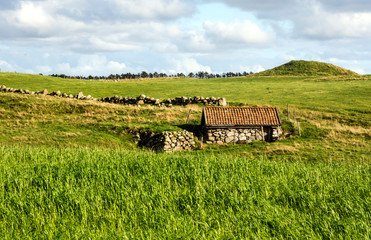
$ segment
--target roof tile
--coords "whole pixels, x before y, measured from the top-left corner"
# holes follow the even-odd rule
[[[207,126],[252,126],[261,125],[265,126],[270,125],[279,125],[281,124],[277,109],[278,108],[272,107],[205,107],[204,110],[205,122]]]

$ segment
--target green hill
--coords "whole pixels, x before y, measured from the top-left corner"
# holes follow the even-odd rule
[[[294,60],[279,66],[256,74],[262,76],[278,76],[282,75],[299,76],[325,76],[354,75],[358,75],[358,74],[349,70],[327,63],[312,61],[298,60]]]

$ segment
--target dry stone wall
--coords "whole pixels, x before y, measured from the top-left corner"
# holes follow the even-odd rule
[[[76,95],[69,94],[65,93],[60,92],[62,91],[48,92],[47,88],[41,91],[34,91],[19,89],[9,88],[3,85],[1,85],[0,88],[0,92],[10,92],[23,94],[36,95],[45,95],[58,97],[69,98],[73,98],[81,100],[98,100],[90,95],[85,96],[82,92],[80,92]]]
[[[146,104],[150,105],[171,107],[174,105],[181,105],[198,104],[218,106],[226,106],[228,101],[223,97],[216,98],[214,97],[205,97],[207,98],[197,96],[191,97],[177,97],[173,99],[168,98],[163,100],[157,99],[143,95],[143,94],[135,98],[131,97],[114,96],[112,97],[105,97],[98,99],[94,98],[90,95],[85,96],[81,91],[76,95],[66,93],[62,93],[61,91],[50,92],[46,89],[36,92],[27,90],[10,88],[2,85],[0,87],[0,92],[9,92],[25,94],[36,95],[46,95],[67,98],[72,98],[82,100],[91,100],[103,102],[120,104],[129,105],[142,105]]]
[[[164,131],[166,132],[159,133],[149,132],[145,132],[137,133],[138,144],[145,147],[150,148],[156,151],[175,152],[189,150],[193,150],[195,147],[195,142],[193,133],[186,131],[174,131],[176,132]]]
[[[273,141],[277,140],[282,133],[281,127],[270,128],[272,129],[267,128],[263,128],[263,132],[259,126],[255,128],[237,129],[221,129],[223,128],[215,129],[205,129],[203,132],[204,141],[209,144],[213,144],[236,143],[245,143],[255,141]]]
[[[228,105],[224,97],[214,98],[216,97],[208,97],[206,98],[197,96],[191,97],[187,97],[183,96],[172,99],[169,98],[164,100],[156,99],[152,97],[141,95],[135,98],[118,96],[117,95],[112,97],[105,97],[98,100],[102,102],[117,103],[128,105],[140,105],[147,104],[159,106],[166,106],[170,107],[174,105],[178,105],[201,104],[205,105],[224,106]]]

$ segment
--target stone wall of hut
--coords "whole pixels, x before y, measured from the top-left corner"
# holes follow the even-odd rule
[[[203,141],[208,144],[242,143],[246,143],[256,141],[276,141],[282,134],[282,129],[279,127],[252,127],[248,128],[208,128],[210,129],[204,128],[203,131]]]
[[[195,147],[195,141],[194,136],[192,132],[184,131],[175,131],[173,132],[169,131],[165,131],[160,133],[149,132],[145,132],[137,133],[138,144],[141,146],[152,149],[156,151],[175,152],[190,150],[193,150]]]

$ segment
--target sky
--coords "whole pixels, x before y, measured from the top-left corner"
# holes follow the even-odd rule
[[[360,74],[371,74],[371,0],[170,0],[0,0],[0,71],[5,72],[80,75],[87,76],[146,72],[161,72],[169,74],[205,71],[211,73],[236,72],[257,72],[272,68],[292,60],[310,60],[326,62],[355,71]]]

